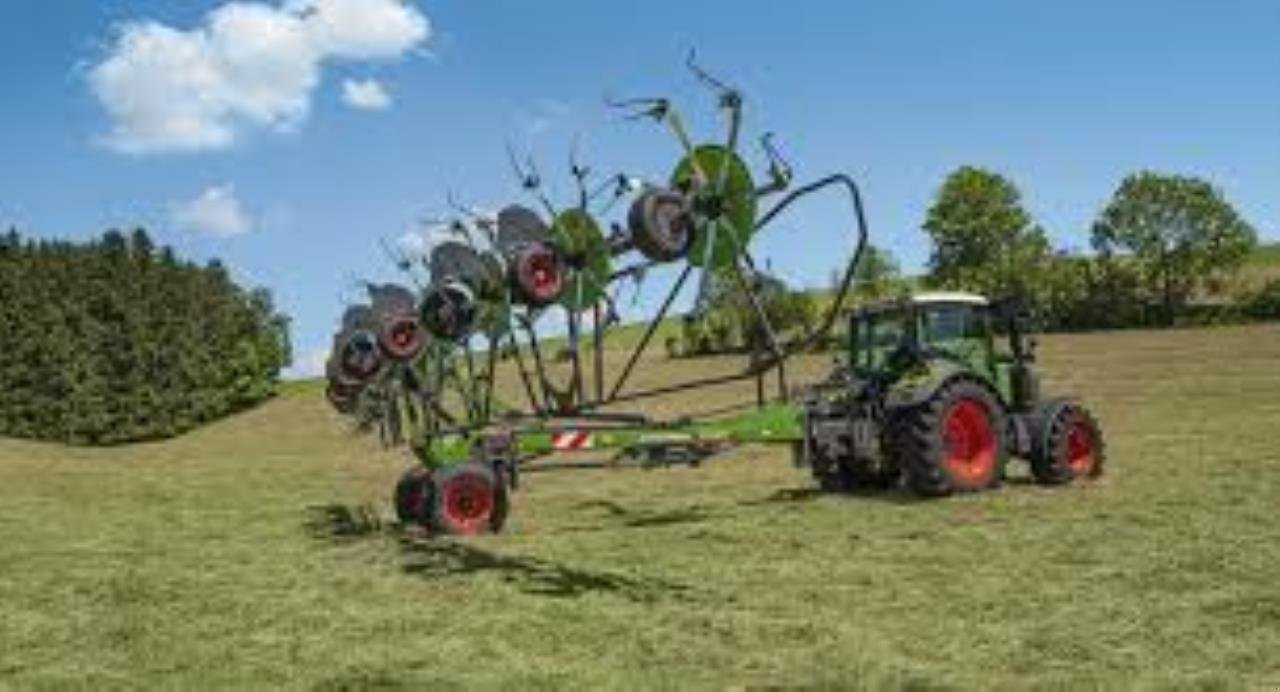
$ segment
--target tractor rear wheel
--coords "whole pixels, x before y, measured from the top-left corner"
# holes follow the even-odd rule
[[[427,509],[430,504],[430,494],[431,490],[430,473],[425,467],[417,466],[404,471],[396,486],[394,494],[394,505],[397,517],[402,525],[419,524],[425,524],[427,517]]]
[[[508,494],[502,478],[489,466],[472,461],[437,470],[432,476],[433,500],[431,511],[431,527],[438,532],[457,535],[474,535],[487,532],[499,532],[505,522],[508,510]]]
[[[997,485],[1001,479],[1006,455],[1005,418],[1002,406],[989,389],[974,381],[961,379],[942,386],[926,401],[900,414],[895,426],[894,452],[911,488],[924,496],[944,496],[956,492],[974,492]]]
[[[1059,400],[1042,406],[1033,420],[1031,466],[1032,474],[1038,482],[1048,485],[1066,484],[1077,478],[1095,478],[1102,474],[1105,457],[1105,447],[1100,428],[1096,420],[1086,408],[1077,402]]]

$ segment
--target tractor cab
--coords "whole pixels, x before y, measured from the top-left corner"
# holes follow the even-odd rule
[[[869,373],[892,373],[912,364],[920,356],[938,356],[963,362],[975,369],[986,370],[994,354],[988,301],[983,297],[966,293],[924,293],[909,297],[872,303],[855,312],[852,318],[850,364],[854,370]]]
[[[1033,359],[1031,342],[1024,340],[1018,313],[1009,302],[994,303],[979,295],[960,292],[930,292],[872,303],[854,312],[851,319],[848,357],[850,369],[863,378],[894,382],[912,373],[934,369],[968,372],[992,384],[1007,404],[1015,408],[1031,404],[1037,397],[1035,377],[1029,366]],[[1008,348],[998,347],[994,336],[997,329],[1008,334]]]

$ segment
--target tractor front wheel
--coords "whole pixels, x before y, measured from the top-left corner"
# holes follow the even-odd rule
[[[928,400],[900,414],[895,426],[894,451],[912,489],[925,496],[944,496],[956,492],[974,492],[994,486],[1000,482],[1006,455],[1005,418],[1001,404],[987,388],[975,382],[961,379],[940,387]]]
[[[435,471],[432,478],[433,504],[431,515],[431,526],[437,532],[458,535],[474,535],[487,532],[499,532],[505,522],[508,510],[508,494],[503,480],[490,466],[470,461]]]
[[[1031,466],[1032,474],[1039,483],[1050,485],[1066,484],[1077,478],[1095,478],[1101,475],[1105,458],[1105,446],[1098,422],[1085,407],[1073,401],[1049,402],[1038,411],[1032,425],[1032,443]]]

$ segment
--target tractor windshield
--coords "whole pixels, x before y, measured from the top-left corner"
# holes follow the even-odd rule
[[[982,307],[964,304],[927,305],[921,309],[921,343],[931,348],[966,360],[986,355],[990,346],[987,313]]]

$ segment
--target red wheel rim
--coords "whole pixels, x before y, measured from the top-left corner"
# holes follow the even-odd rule
[[[1077,420],[1071,424],[1067,434],[1066,445],[1067,465],[1076,476],[1088,476],[1094,468],[1096,463],[1095,444],[1094,437],[1088,425],[1083,421]]]
[[[560,294],[562,283],[562,278],[557,259],[553,253],[544,249],[532,251],[526,259],[530,290],[534,298],[540,301],[549,301],[554,299]]]
[[[963,399],[953,404],[944,419],[943,430],[946,446],[946,455],[944,464],[956,485],[967,488],[979,487],[988,481],[996,463],[997,451],[997,441],[986,408],[975,399]]]
[[[466,534],[478,533],[489,523],[494,504],[494,489],[487,479],[475,474],[462,474],[447,481],[443,490],[442,511],[446,520],[455,531]]]
[[[388,333],[388,339],[392,352],[400,357],[412,354],[418,350],[418,330],[416,322],[409,320],[402,320],[393,324]]]

